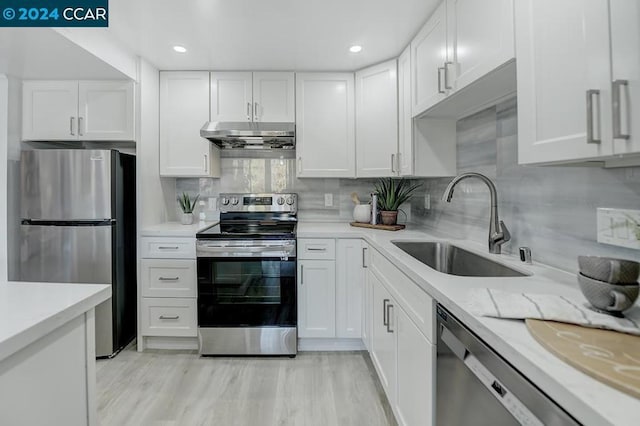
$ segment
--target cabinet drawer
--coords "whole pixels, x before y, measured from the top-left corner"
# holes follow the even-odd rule
[[[142,298],[141,309],[141,334],[148,336],[176,336],[197,337],[196,298]]]
[[[143,297],[196,297],[196,264],[195,260],[187,259],[142,259],[141,264],[141,271],[142,293]]]
[[[195,249],[195,238],[171,237],[143,237],[141,240],[141,252],[142,258],[177,258],[194,259],[196,258]]]
[[[370,266],[372,270],[381,280],[408,315],[430,342],[434,344],[434,323],[433,319],[434,311],[434,300],[408,277],[397,268],[391,262],[375,249],[370,249]]]
[[[299,259],[331,260],[335,259],[335,239],[297,239],[297,255]]]

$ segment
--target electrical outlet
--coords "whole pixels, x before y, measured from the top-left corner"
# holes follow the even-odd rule
[[[208,206],[209,210],[216,210],[217,206],[217,198],[215,197],[212,197],[208,198]]]
[[[425,194],[424,202],[424,206],[425,210],[430,210],[431,207],[430,194],[428,193]]]
[[[333,194],[331,193],[325,193],[324,196],[324,203],[325,207],[332,207],[333,205]]]
[[[597,242],[635,249],[640,249],[640,210],[613,209],[609,208],[597,208]]]

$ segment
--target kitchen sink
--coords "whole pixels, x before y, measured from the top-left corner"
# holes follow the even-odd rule
[[[443,242],[423,241],[392,241],[393,244],[411,256],[428,266],[440,272],[451,275],[474,277],[523,277],[529,275],[506,266],[448,243]]]

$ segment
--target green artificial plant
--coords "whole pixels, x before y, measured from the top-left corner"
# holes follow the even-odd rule
[[[177,198],[177,200],[184,214],[192,214],[199,196],[198,193],[192,201],[188,193],[183,192],[181,196]]]
[[[378,208],[382,211],[397,211],[402,204],[409,200],[415,191],[422,186],[422,183],[411,183],[411,181],[403,178],[398,180],[398,179],[387,178],[385,179],[380,179],[375,185],[375,189],[378,195]]]

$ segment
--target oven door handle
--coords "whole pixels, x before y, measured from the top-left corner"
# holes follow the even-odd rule
[[[238,252],[248,252],[255,253],[277,251],[282,251],[284,252],[293,250],[296,247],[293,245],[283,245],[263,246],[259,245],[253,246],[225,246],[203,245],[197,245],[198,249],[204,252],[215,253]]]

